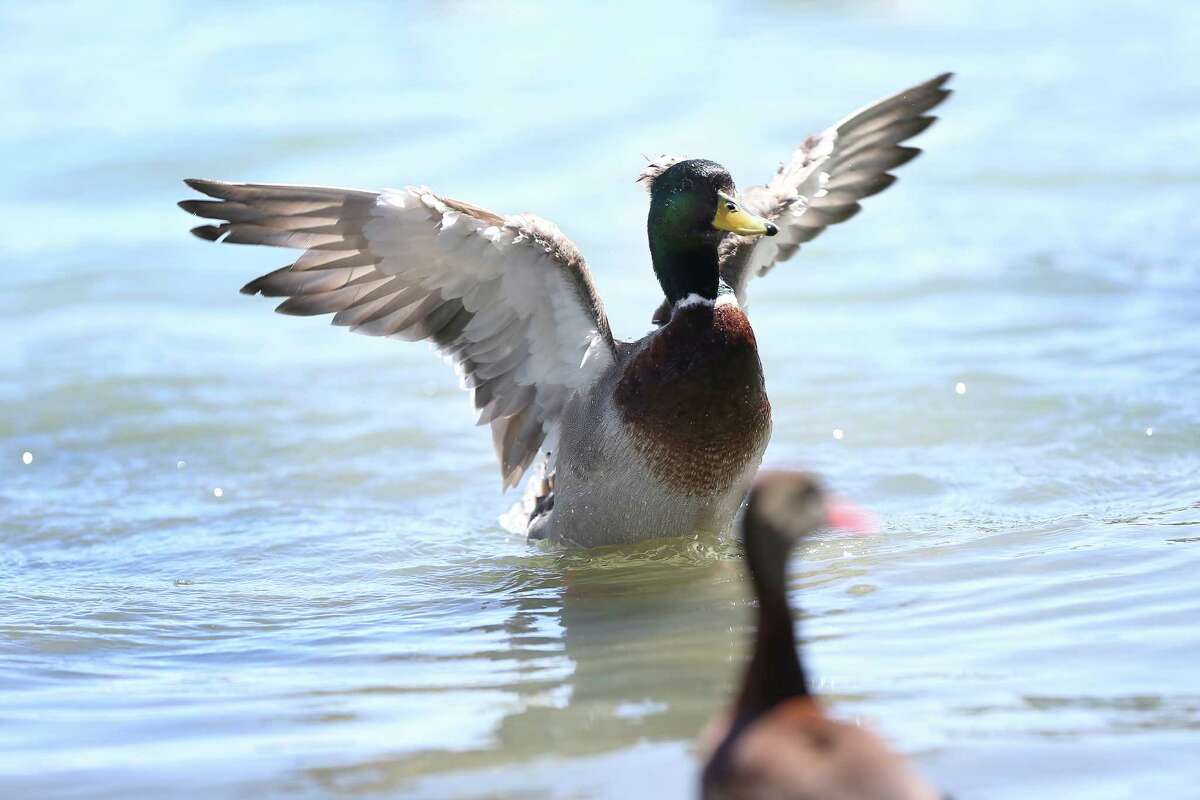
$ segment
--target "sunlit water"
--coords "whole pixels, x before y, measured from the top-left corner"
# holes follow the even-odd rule
[[[502,211],[534,210],[559,222],[588,255],[618,333],[640,335],[657,300],[644,245],[645,196],[633,182],[645,153],[680,152],[723,160],[743,185],[761,181],[802,137],[866,100],[953,68],[957,93],[896,186],[752,289],[752,307],[776,417],[768,464],[811,466],[883,520],[877,538],[814,537],[791,568],[806,654],[838,714],[875,725],[959,798],[1196,796],[1200,734],[1200,269],[1200,147],[1200,24],[1194,4],[1094,8],[1092,3],[778,3],[593,12],[450,4],[430,8],[146,4],[135,11],[82,5],[8,5],[0,14],[0,204],[5,288],[0,297],[0,786],[4,797],[689,797],[695,784],[694,734],[727,699],[747,637],[748,595],[735,549],[678,541],[586,554],[532,546],[502,531],[498,470],[451,372],[423,347],[347,335],[316,320],[279,317],[235,289],[285,259],[281,252],[208,245],[185,234],[191,220],[175,208],[185,176],[377,186],[418,182]]]

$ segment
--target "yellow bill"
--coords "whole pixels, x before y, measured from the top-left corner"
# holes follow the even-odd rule
[[[718,202],[717,209],[712,222],[714,228],[735,233],[741,235],[752,236],[761,235],[774,236],[778,231],[777,227],[772,223],[760,217],[745,210],[737,200],[721,192],[717,192]]]

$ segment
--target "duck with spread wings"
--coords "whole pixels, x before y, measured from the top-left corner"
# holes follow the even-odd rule
[[[808,138],[767,184],[738,193],[727,170],[710,160],[665,158],[651,162],[639,178],[650,191],[648,233],[653,268],[665,294],[652,332],[633,342],[615,340],[582,254],[555,224],[530,214],[502,215],[416,187],[382,191],[187,180],[205,199],[184,200],[182,208],[211,222],[192,230],[204,240],[294,248],[303,251],[292,263],[246,284],[243,293],[286,298],[275,310],[293,315],[332,315],[332,322],[355,332],[430,343],[453,361],[483,423],[490,425],[505,490],[516,485],[533,466],[527,535],[584,546],[727,530],[767,445],[772,420],[755,339],[744,309],[749,278],[764,274],[830,225],[854,216],[861,200],[890,186],[894,170],[921,152],[902,144],[935,121],[928,112],[948,97],[948,73],[887,98]]]

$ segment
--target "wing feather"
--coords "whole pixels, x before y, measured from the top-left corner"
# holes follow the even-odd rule
[[[745,206],[779,225],[779,235],[769,238],[727,237],[721,248],[721,276],[736,292],[741,303],[746,305],[746,285],[751,277],[764,274],[776,264],[791,257],[803,243],[817,237],[826,227],[848,220],[861,210],[860,201],[888,188],[896,180],[891,172],[916,157],[921,150],[900,144],[924,131],[937,119],[927,113],[952,94],[945,86],[953,74],[947,73],[893,95],[852,114],[830,128],[808,138],[765,186],[752,187],[742,193]]]
[[[294,315],[333,314],[332,322],[362,334],[429,341],[454,363],[480,414],[478,422],[491,424],[505,488],[515,485],[535,458],[545,437],[554,434],[567,397],[589,386],[614,360],[614,345],[606,317],[579,250],[552,223],[532,215],[501,216],[468,203],[440,197],[424,187],[372,192],[325,187],[230,183],[188,179],[187,185],[210,198],[181,201],[183,210],[214,223],[194,227],[193,234],[212,241],[294,248],[305,251],[292,263],[245,284],[243,293],[286,298],[275,310]]]

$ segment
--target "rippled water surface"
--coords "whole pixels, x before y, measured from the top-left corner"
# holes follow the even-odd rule
[[[280,252],[212,246],[187,236],[183,176],[378,186],[417,183],[503,211],[533,210],[558,221],[588,256],[618,334],[640,336],[658,299],[644,244],[645,194],[632,183],[645,153],[680,152],[722,160],[743,186],[762,181],[800,139],[863,102],[950,68],[958,90],[896,186],[750,290],[776,421],[767,463],[811,466],[883,520],[879,537],[816,536],[791,567],[807,656],[838,714],[877,726],[959,798],[1195,796],[1200,746],[1200,266],[1200,48],[1196,5],[927,2],[762,2],[591,10],[580,7],[146,3],[135,9],[73,4],[7,5],[0,13],[0,205],[5,285],[0,300],[0,792],[6,797],[688,797],[694,789],[693,736],[728,696],[747,637],[748,592],[734,548],[679,540],[585,554],[529,545],[505,532],[492,447],[448,369],[423,346],[349,336],[316,320],[281,317],[235,291],[247,279],[284,263]]]

